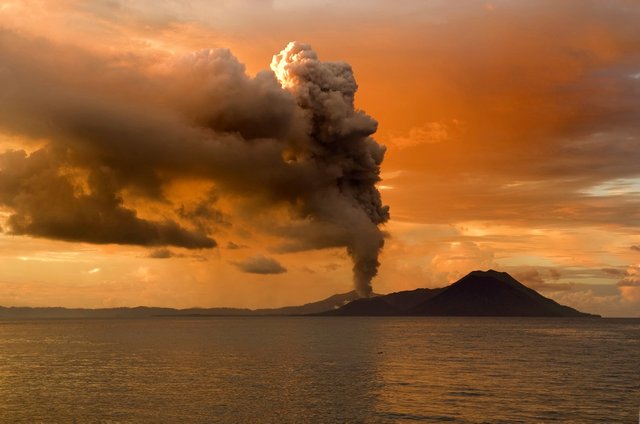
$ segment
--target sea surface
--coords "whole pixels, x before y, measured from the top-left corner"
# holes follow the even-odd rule
[[[122,423],[402,423],[406,422],[497,423],[637,423],[640,403],[640,320],[607,319],[298,317],[214,317],[206,318],[184,318],[0,321],[0,423]]]

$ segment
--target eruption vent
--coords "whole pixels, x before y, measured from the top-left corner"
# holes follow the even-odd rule
[[[377,130],[377,122],[365,113],[354,108],[354,97],[357,87],[350,64],[342,62],[320,62],[315,52],[306,44],[291,41],[285,49],[273,57],[271,67],[281,85],[293,95],[307,125],[308,142],[299,148],[297,154],[298,158],[312,163],[319,170],[333,177],[332,184],[325,185],[310,196],[308,203],[313,217],[340,227],[345,236],[344,243],[353,262],[354,282],[358,294],[367,298],[371,293],[371,280],[377,274],[379,253],[384,243],[384,237],[378,226],[389,219],[389,207],[382,204],[380,194],[375,185],[379,180],[380,166],[386,149],[369,136]]]

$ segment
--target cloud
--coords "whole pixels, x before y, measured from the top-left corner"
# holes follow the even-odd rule
[[[212,189],[200,200],[190,206],[181,205],[176,211],[180,217],[188,221],[202,232],[207,233],[211,232],[216,225],[228,226],[230,225],[225,218],[222,212],[214,207],[215,203],[219,200],[219,194],[216,189]]]
[[[407,135],[401,135],[391,136],[390,142],[400,149],[416,146],[421,144],[436,143],[440,143],[458,137],[464,128],[460,121],[454,119],[449,122],[429,122],[421,126],[411,128]]]
[[[549,275],[552,280],[557,280],[562,276],[562,272],[559,270],[555,268],[551,268],[550,270],[549,268]]]
[[[323,267],[326,271],[327,272],[332,272],[337,270],[341,268],[341,265],[337,263],[327,263],[329,264],[325,264]]]
[[[489,17],[481,8],[441,6],[437,14],[443,21],[414,26],[378,49],[393,58],[373,70],[368,78],[404,70],[403,78],[394,78],[384,93],[392,89],[397,95],[393,103],[415,104],[416,113],[411,118],[397,114],[379,98],[378,105],[386,115],[391,152],[385,168],[407,170],[384,198],[394,206],[395,217],[402,212],[405,219],[416,222],[443,223],[477,220],[528,226],[558,226],[571,227],[612,225],[627,231],[636,231],[640,221],[640,199],[631,190],[615,196],[585,196],[589,190],[621,181],[633,181],[639,177],[640,125],[639,83],[631,77],[640,67],[640,46],[635,23],[640,17],[640,9],[627,7],[625,1],[606,6],[597,2],[566,1],[560,9],[554,9],[549,1],[534,3],[521,2],[494,9]],[[464,122],[464,130],[452,142],[428,143],[444,136],[443,124],[454,118]],[[400,148],[392,142],[399,137],[406,144],[412,145],[411,149]],[[399,44],[405,48],[400,52],[393,51]],[[390,19],[389,27],[400,23]],[[396,120],[396,129],[388,120]],[[418,57],[408,51],[421,52]]]
[[[445,243],[437,248],[432,257],[429,266],[429,270],[434,281],[440,286],[446,283],[451,283],[462,277],[472,270],[483,269],[496,268],[495,257],[495,252],[490,248],[471,241],[452,242]]]
[[[175,255],[170,249],[164,248],[158,248],[160,249],[155,249],[150,252],[148,256],[149,258],[158,259],[165,259],[170,258],[175,256]]]
[[[585,284],[576,285],[573,289],[551,293],[550,297],[560,303],[577,309],[585,312],[601,314],[605,316],[620,316],[621,313],[627,316],[632,316],[634,312],[630,312],[626,309],[621,308],[621,300],[618,294],[610,291],[606,292],[592,288],[593,285]]]
[[[316,271],[308,266],[305,265],[299,268],[302,272],[303,272],[311,274],[315,274],[316,272]]]
[[[246,273],[259,274],[279,274],[287,272],[286,268],[282,266],[279,262],[272,258],[260,255],[251,257],[239,262],[232,262],[237,268]]]
[[[516,279],[525,285],[535,290],[539,291],[552,292],[569,291],[575,289],[575,284],[571,283],[549,283],[539,271],[537,268],[527,268],[514,272],[513,274]],[[560,278],[560,272],[553,268],[548,270],[549,278],[555,281]]]
[[[184,247],[194,249],[215,247],[214,232],[232,224],[218,206],[221,197],[243,204],[245,216],[269,215],[269,209],[285,209],[289,218],[266,226],[283,228],[304,220],[307,227],[329,229],[320,240],[317,229],[308,233],[284,230],[279,234],[297,249],[346,248],[354,262],[354,282],[361,295],[367,296],[378,267],[378,255],[385,237],[378,227],[390,217],[376,187],[385,149],[370,137],[377,129],[377,122],[353,105],[357,88],[351,67],[343,62],[322,62],[308,45],[293,42],[273,58],[272,69],[248,77],[244,66],[228,49],[207,49],[188,54],[148,56],[129,52],[125,59],[0,29],[0,86],[7,87],[0,98],[0,130],[19,136],[44,139],[47,143],[31,152],[7,151],[0,155],[0,203],[13,211],[7,222],[11,234],[84,242]],[[170,188],[182,181],[207,181],[212,188],[180,202],[172,198]]]
[[[619,285],[637,285],[640,281],[640,265],[629,265],[624,273],[624,280],[620,281]]]
[[[624,277],[617,285],[620,291],[622,298],[626,301],[632,303],[640,303],[640,265],[630,265],[627,269]]]
[[[533,268],[525,270],[515,273],[514,277],[521,282],[528,286],[532,287],[539,287],[544,285],[545,281],[537,270]]]
[[[629,248],[632,250],[638,252],[640,252],[640,245],[633,245]]]
[[[82,241],[101,244],[112,243],[145,245],[149,246],[169,244],[190,248],[210,248],[216,245],[215,241],[203,234],[185,229],[173,220],[153,221],[139,218],[135,210],[124,207],[122,199],[113,188],[115,184],[110,175],[99,168],[90,170],[87,182],[89,189],[86,193],[75,185],[72,176],[60,172],[65,162],[54,149],[43,148],[27,156],[24,151],[10,151],[0,154],[0,202],[14,210],[7,220],[10,234],[36,236],[71,241]]]
[[[613,268],[603,268],[602,271],[605,274],[609,276],[620,276],[625,275],[625,271],[623,269]]]

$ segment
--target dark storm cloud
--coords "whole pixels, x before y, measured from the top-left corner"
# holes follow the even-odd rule
[[[272,258],[259,255],[257,256],[251,257],[239,262],[232,262],[237,268],[246,273],[259,274],[279,274],[287,272],[286,268],[282,266],[279,262]]]
[[[355,285],[360,295],[369,296],[371,279],[376,275],[384,236],[378,227],[390,217],[376,188],[385,149],[371,138],[378,123],[353,105],[357,87],[350,65],[340,62],[321,62],[306,44],[292,43],[272,60],[273,71],[262,71],[252,78],[246,75],[244,66],[226,49],[208,50],[156,62],[144,57],[101,57],[84,51],[0,31],[0,87],[0,131],[48,141],[45,146],[30,153],[6,151],[0,173],[0,202],[14,211],[8,222],[11,233],[77,241],[203,248],[216,246],[212,236],[216,226],[229,224],[216,205],[220,192],[252,200],[255,208],[244,212],[259,214],[273,206],[287,206],[292,218],[291,223],[269,223],[268,227],[281,227],[280,237],[288,239],[289,251],[344,246],[353,260]],[[191,178],[213,181],[216,190],[194,195],[196,202],[172,208],[165,189],[171,182]],[[165,207],[162,222],[139,218],[140,211],[126,202],[123,194]],[[297,231],[294,222],[303,222],[307,231]],[[260,266],[269,262],[260,257]]]

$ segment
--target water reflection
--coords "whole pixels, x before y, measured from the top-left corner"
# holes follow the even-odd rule
[[[549,422],[635,422],[640,376],[640,328],[637,321],[462,318],[267,318],[170,319],[0,322],[0,421],[5,422],[350,422],[401,422],[408,420],[427,422]]]

